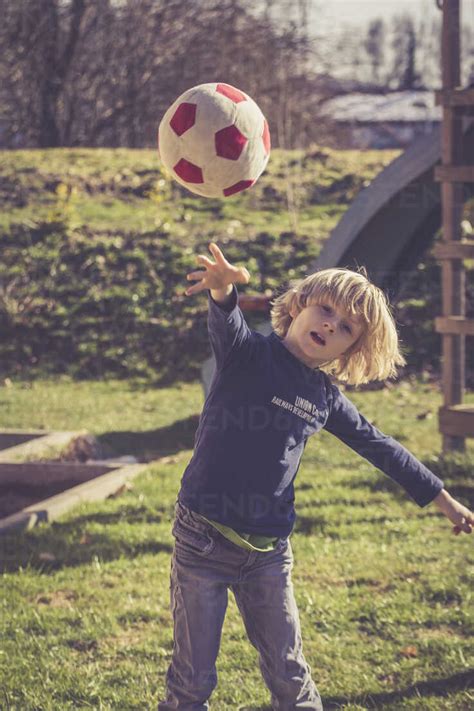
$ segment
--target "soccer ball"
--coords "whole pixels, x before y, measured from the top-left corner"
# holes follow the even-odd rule
[[[228,84],[222,83],[205,83],[187,90],[168,109],[160,123],[158,133],[158,149],[162,162],[178,183],[192,192],[205,197],[228,197],[252,186],[266,167],[270,152],[270,135],[267,121],[256,103],[244,92]]]

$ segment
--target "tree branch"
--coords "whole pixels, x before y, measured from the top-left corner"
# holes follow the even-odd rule
[[[85,0],[73,0],[73,4],[71,10],[71,18],[68,37],[58,65],[57,72],[59,78],[63,81],[68,73],[79,37],[81,24],[85,9]]]

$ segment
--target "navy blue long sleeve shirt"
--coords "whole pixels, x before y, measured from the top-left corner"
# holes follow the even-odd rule
[[[275,332],[265,336],[248,328],[238,304],[238,294],[235,285],[228,302],[223,306],[216,304],[208,291],[208,332],[217,367],[197,427],[193,455],[182,477],[179,500],[195,512],[239,531],[266,536],[288,536],[295,524],[294,483],[307,439],[324,428],[400,484],[421,508],[430,503],[443,488],[443,482],[394,439],[381,432],[366,419],[322,370],[309,368],[289,351]]]

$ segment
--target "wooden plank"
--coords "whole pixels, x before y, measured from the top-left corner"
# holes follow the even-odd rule
[[[460,0],[445,0],[442,7],[441,68],[443,90],[452,90],[459,86],[461,69],[460,48]],[[465,336],[445,334],[442,339],[442,369],[444,406],[452,406],[462,402],[465,380]],[[442,286],[443,316],[465,316],[465,276],[463,263],[458,260],[444,260],[442,264]],[[457,108],[444,106],[441,131],[441,154],[443,171],[452,166],[462,166],[463,158],[463,140],[461,111]],[[459,182],[443,181],[441,186],[443,239],[447,242],[460,241],[462,237],[460,226],[462,211],[463,185]],[[443,433],[443,452],[455,449],[463,450],[465,446],[463,438],[458,431]]]
[[[448,107],[474,107],[474,88],[470,87],[466,88],[459,87],[452,89],[443,89],[435,91],[435,104]]]
[[[266,312],[270,310],[270,300],[274,297],[263,295],[244,295],[239,295],[239,305],[242,311],[251,312]]]
[[[17,435],[21,437],[27,436],[28,437],[44,436],[51,433],[49,430],[41,429],[10,428],[1,427],[0,432],[0,438],[4,435],[7,436]]]
[[[0,429],[0,449],[6,449],[23,444],[37,438],[43,437],[49,434],[49,432],[42,430],[28,430],[6,429]]]
[[[453,437],[474,437],[474,404],[460,404],[448,407],[441,407],[438,412],[439,418],[439,429],[442,434]]]
[[[45,454],[49,448],[60,449],[68,445],[72,439],[85,432],[73,431],[69,432],[65,431],[63,432],[42,432],[43,436],[37,436],[36,438],[0,451],[0,462],[5,461],[23,460],[38,458]]]
[[[150,464],[133,464],[115,470],[72,488],[62,493],[27,507],[19,512],[0,520],[0,534],[17,530],[26,530],[42,522],[48,522],[56,519],[73,507],[82,503],[102,500],[115,493],[128,481],[134,478],[144,470]]]
[[[445,334],[470,336],[474,335],[474,319],[470,319],[460,316],[451,316],[449,317],[439,317],[435,319],[435,328],[438,333]]]
[[[469,183],[474,182],[474,166],[468,165],[462,165],[444,164],[435,168],[434,174],[436,182],[465,183]]]
[[[445,334],[442,339],[442,377],[444,401],[444,405],[452,405],[462,402],[465,379],[465,337],[457,335]],[[441,262],[442,270],[442,315],[447,317],[452,315],[457,316],[465,316],[465,275],[464,264],[459,260],[445,260]],[[457,209],[462,203],[456,202],[456,186],[452,184],[443,184],[443,208],[443,226],[444,234],[452,237],[446,241],[457,241],[456,237],[460,234],[460,216],[457,220]],[[447,205],[451,205],[451,210],[447,210]]]
[[[101,475],[109,471],[119,468],[118,464],[112,465],[91,463],[65,462],[30,462],[26,463],[0,463],[0,486],[11,486],[18,485],[25,486],[30,485],[35,487],[61,483],[70,483],[79,484]]]
[[[454,89],[460,85],[461,64],[460,55],[460,0],[444,0],[442,8],[441,55],[441,64],[442,86],[443,90],[450,89]]]
[[[466,240],[461,241],[445,242],[441,242],[436,245],[433,250],[433,254],[435,258],[440,260],[447,259],[474,259],[474,240],[470,241]]]

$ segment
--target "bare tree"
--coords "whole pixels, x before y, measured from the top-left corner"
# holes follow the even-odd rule
[[[31,0],[24,2],[13,3],[6,0],[0,0],[0,12],[3,19],[0,29],[0,39],[3,50],[0,66],[0,76],[2,84],[2,101],[9,109],[8,113],[17,115],[16,125],[31,123],[37,144],[43,147],[60,145],[60,130],[58,124],[58,104],[70,71],[86,9],[85,0],[73,0],[69,3],[59,3],[54,0]]]
[[[380,83],[381,72],[384,62],[385,25],[382,19],[378,18],[369,23],[366,38],[364,43],[364,47],[370,59],[372,74],[372,79],[376,85]]]
[[[394,53],[391,79],[397,89],[406,90],[420,88],[421,82],[421,78],[416,68],[417,36],[413,20],[410,15],[406,14],[394,17],[392,48]]]
[[[77,145],[144,146],[155,144],[157,124],[167,106],[184,90],[195,84],[216,80],[235,84],[254,96],[271,119],[274,138],[283,145],[314,139],[315,127],[309,106],[314,85],[306,29],[308,0],[299,1],[295,20],[278,24],[261,8],[259,13],[244,0],[133,0],[20,0],[0,0],[4,21],[0,28],[0,42],[5,49],[0,58],[0,117],[8,127],[8,145],[39,146]],[[274,0],[272,6],[286,6],[288,0]]]

